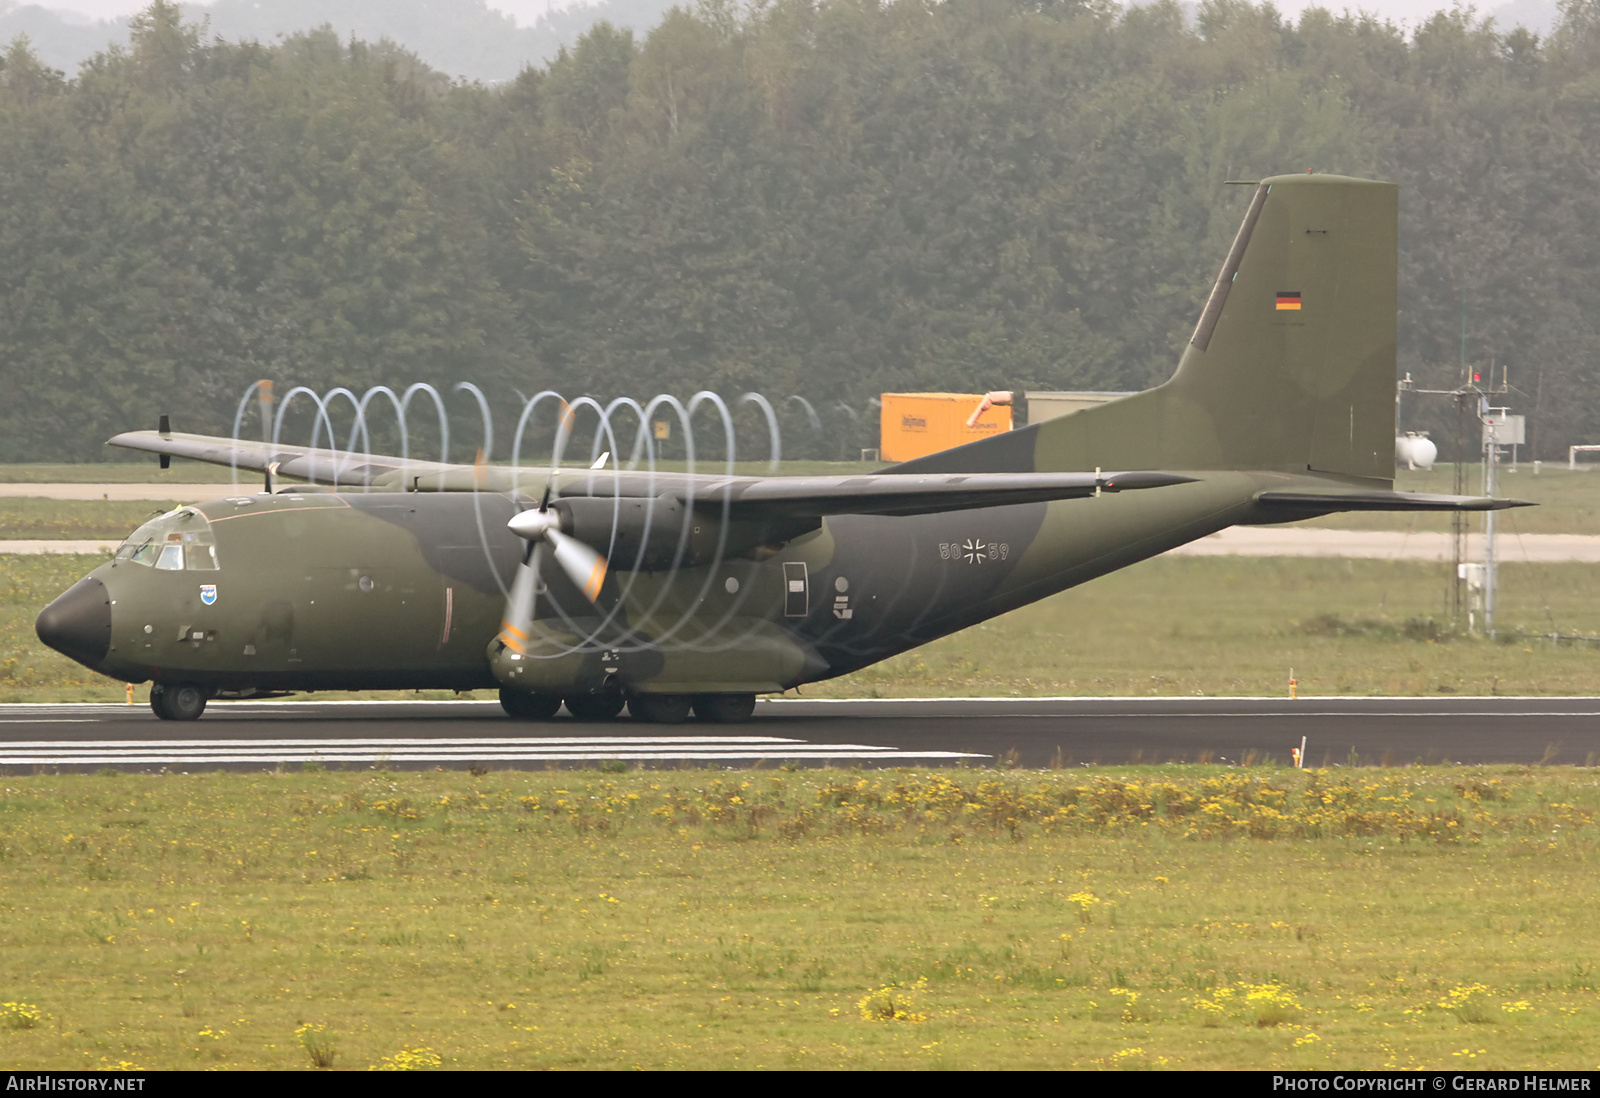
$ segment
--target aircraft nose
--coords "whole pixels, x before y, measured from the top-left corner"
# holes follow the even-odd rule
[[[57,651],[91,668],[97,667],[109,652],[112,624],[109,595],[102,581],[93,577],[84,577],[46,607],[36,619],[36,631],[41,641]]]

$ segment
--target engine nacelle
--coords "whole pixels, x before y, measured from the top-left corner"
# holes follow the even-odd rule
[[[560,518],[561,531],[605,554],[613,567],[633,569],[655,571],[692,563],[694,546],[684,535],[685,508],[675,497],[664,495],[654,498],[622,497],[580,497],[557,500],[549,506]]]

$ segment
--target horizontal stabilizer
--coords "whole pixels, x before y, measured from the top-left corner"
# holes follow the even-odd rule
[[[1534,505],[1521,500],[1376,490],[1343,490],[1307,492],[1274,491],[1264,492],[1255,497],[1260,504],[1297,510],[1315,510],[1332,512],[1363,511],[1491,511]]]

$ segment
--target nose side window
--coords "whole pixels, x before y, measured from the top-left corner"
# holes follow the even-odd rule
[[[183,547],[179,544],[167,544],[162,547],[154,567],[159,570],[182,570],[184,566]]]

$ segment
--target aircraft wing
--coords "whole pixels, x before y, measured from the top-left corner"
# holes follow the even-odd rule
[[[432,475],[461,467],[435,462],[402,460],[397,457],[229,438],[147,430],[121,433],[108,440],[107,445],[263,473],[275,467],[276,474],[329,485],[368,486],[389,479],[398,483],[402,471],[418,475]]]
[[[730,514],[752,518],[811,518],[839,514],[912,515],[1093,496],[1100,493],[1159,487],[1190,482],[1195,478],[1162,472],[1084,473],[880,474],[837,476],[758,477],[617,470],[565,470],[556,472],[553,483],[559,497],[633,497],[672,496],[686,504],[728,507]],[[392,490],[499,491],[538,496],[552,474],[540,467],[475,466],[404,460],[391,456],[158,431],[136,431],[116,435],[108,445],[259,472],[271,469],[280,475],[341,487],[368,487]]]

